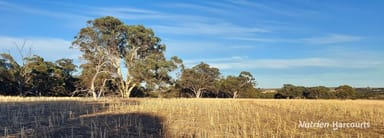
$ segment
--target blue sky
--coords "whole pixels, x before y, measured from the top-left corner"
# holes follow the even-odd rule
[[[191,67],[203,61],[221,69],[222,75],[236,75],[243,70],[252,72],[258,82],[258,87],[265,88],[278,88],[287,83],[306,86],[316,86],[321,85],[333,87],[346,84],[358,87],[383,87],[384,81],[384,25],[384,1],[380,0],[363,1],[359,0],[259,0],[255,1],[245,0],[163,1],[102,1],[86,0],[80,1],[30,0],[26,1],[16,0],[0,0],[0,52],[9,52],[17,56],[15,44],[21,45],[26,39],[26,47],[31,47],[33,53],[52,61],[63,57],[75,59],[78,64],[80,52],[75,49],[69,49],[73,37],[79,32],[80,28],[85,27],[87,20],[109,15],[119,18],[127,24],[142,24],[153,29],[158,36],[162,38],[162,42],[167,45],[166,56],[177,56],[183,59],[187,67]]]

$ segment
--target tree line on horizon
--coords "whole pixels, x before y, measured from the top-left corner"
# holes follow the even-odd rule
[[[333,93],[326,87],[304,88],[291,85],[285,85],[274,95],[262,93],[260,89],[256,88],[257,83],[253,75],[249,72],[243,71],[236,75],[222,76],[219,69],[211,66],[203,62],[191,68],[186,68],[181,59],[176,56],[167,59],[164,54],[166,47],[150,28],[147,28],[142,25],[128,25],[116,18],[109,16],[87,21],[87,26],[80,29],[79,33],[74,37],[71,48],[79,49],[82,52],[81,59],[85,62],[78,66],[74,64],[72,59],[63,58],[53,62],[44,60],[41,56],[29,54],[25,55],[22,52],[24,45],[17,47],[22,60],[19,64],[10,53],[1,53],[0,64],[0,95],[39,96],[90,96],[97,98],[104,96],[117,96],[125,98],[134,97],[191,97],[244,98],[303,98],[316,99],[345,98],[354,98],[355,92],[353,88],[346,85],[342,86]],[[173,78],[170,74],[176,72],[177,79]],[[80,75],[72,75],[79,69]]]

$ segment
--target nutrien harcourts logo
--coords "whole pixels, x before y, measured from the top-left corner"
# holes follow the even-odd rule
[[[298,128],[331,128],[334,130],[344,129],[351,128],[366,129],[370,127],[370,123],[368,122],[344,122],[338,121],[326,122],[318,120],[319,121],[303,121],[299,120]]]

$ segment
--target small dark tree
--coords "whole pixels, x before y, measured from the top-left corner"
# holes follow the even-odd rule
[[[292,99],[300,98],[302,97],[304,92],[305,92],[306,88],[302,86],[295,86],[291,84],[284,84],[284,85],[279,91],[278,89],[278,93],[279,97],[284,97]]]
[[[312,99],[329,99],[334,97],[332,93],[331,93],[329,88],[322,86],[318,86],[316,87],[312,87],[307,89],[303,94],[305,98]]]

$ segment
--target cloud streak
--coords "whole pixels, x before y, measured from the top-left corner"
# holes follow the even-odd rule
[[[261,2],[257,2],[246,0],[229,0],[227,1],[235,5],[237,5],[243,7],[249,7],[259,11],[277,15],[279,15],[291,17],[298,16],[315,14],[318,13],[317,11],[305,9],[297,7],[288,7],[284,6],[288,3],[270,2],[269,4],[265,4]]]
[[[300,40],[311,44],[330,44],[343,43],[354,42],[359,41],[363,39],[363,37],[357,36],[348,35],[340,34],[333,34],[322,37],[318,37],[306,38]]]
[[[317,68],[343,68],[356,69],[384,67],[384,63],[381,61],[372,61],[368,62],[362,59],[361,60],[337,59],[328,58],[312,57],[307,58],[287,59],[249,59],[246,57],[233,57],[229,58],[225,58],[205,59],[197,59],[184,61],[188,67],[193,66],[203,61],[208,63],[215,67],[225,70],[241,70],[264,69],[282,69],[305,68],[310,67]]]
[[[250,36],[244,37],[227,37],[227,39],[237,40],[248,41],[256,42],[273,43],[299,43],[310,44],[321,45],[332,44],[347,43],[360,41],[364,39],[364,37],[358,36],[349,35],[343,34],[329,34],[331,35],[320,36],[304,38],[274,38],[256,37],[248,37]]]
[[[230,36],[247,35],[251,35],[254,33],[265,33],[270,31],[262,28],[252,27],[251,28],[239,26],[233,24],[227,23],[216,23],[212,24],[204,23],[188,23],[190,24],[174,25],[167,26],[163,25],[157,25],[153,26],[154,29],[159,31],[161,32],[165,32],[169,34],[186,35],[209,35],[226,37]]]
[[[18,4],[9,3],[9,2],[0,1],[0,9],[12,11],[22,12],[30,14],[34,14],[39,15],[46,16],[54,18],[67,18],[71,19],[78,18],[83,19],[88,18],[88,17],[73,13],[65,12],[59,12],[47,10],[44,10],[27,6],[22,5]]]
[[[234,13],[229,11],[232,11],[228,9],[228,5],[223,5],[223,3],[219,3],[222,5],[218,5],[218,3],[212,3],[205,5],[200,4],[182,3],[172,3],[164,5],[164,7],[171,8],[184,9],[188,9],[188,10],[201,12],[215,14],[220,15],[224,15],[228,16],[229,14],[231,15]],[[235,7],[231,7],[232,10]]]

